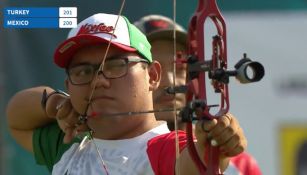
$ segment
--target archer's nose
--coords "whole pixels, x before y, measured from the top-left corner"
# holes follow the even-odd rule
[[[105,77],[102,72],[103,71],[99,71],[98,74],[99,75],[95,78],[93,80],[91,84],[92,88],[100,88],[98,87],[109,88],[110,86],[110,80]]]

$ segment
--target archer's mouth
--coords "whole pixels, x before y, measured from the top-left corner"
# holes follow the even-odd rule
[[[115,98],[108,96],[103,95],[101,96],[95,96],[91,98],[92,103],[93,101],[102,100],[115,100]],[[89,101],[89,98],[84,99],[87,101]]]

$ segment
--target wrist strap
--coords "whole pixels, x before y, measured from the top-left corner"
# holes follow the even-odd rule
[[[55,94],[59,94],[63,95],[67,97],[69,97],[69,94],[68,94],[63,91],[58,89],[54,91],[49,94],[48,95],[46,90],[45,88],[42,95],[41,104],[42,108],[45,112],[46,109],[46,105],[48,98]]]

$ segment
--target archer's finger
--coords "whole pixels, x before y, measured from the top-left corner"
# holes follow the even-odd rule
[[[72,105],[70,101],[70,99],[66,99],[64,100],[58,104],[56,108],[57,108],[57,111],[56,118],[61,120],[62,119],[67,118],[69,114],[70,114],[73,109]]]
[[[199,123],[200,126],[199,127],[203,132],[210,133],[215,126],[217,125],[218,121],[215,119],[210,120],[204,119],[205,120],[201,120]]]
[[[46,106],[45,111],[47,115],[47,116],[51,117],[55,117],[58,110],[57,111],[57,106],[68,98],[68,97],[58,94],[54,94],[50,96],[46,102]]]
[[[231,157],[236,156],[241,153],[246,149],[246,143],[241,143],[240,141],[237,145],[233,146],[233,145],[238,142],[236,142],[232,140],[233,141],[231,141],[227,144],[229,148],[225,147],[220,147],[221,153],[228,157]]]
[[[208,135],[211,129],[217,124],[217,120],[215,119],[211,120],[201,120],[196,123],[195,130],[195,134],[199,143],[202,144],[203,144],[208,141]]]
[[[235,135],[239,133],[237,133],[238,129],[239,128],[232,127],[228,127],[226,128],[225,128],[221,134],[213,137],[213,138],[216,142],[216,145],[221,145],[225,144],[234,137],[235,137]]]
[[[213,138],[217,137],[223,133],[226,128],[231,127],[232,127],[231,124],[232,120],[232,116],[230,116],[227,114],[226,114],[222,116],[217,119],[218,121],[216,125],[210,132],[210,136],[214,137]]]
[[[71,109],[71,110],[69,114],[67,115],[66,116],[64,119],[61,120],[63,120],[71,126],[72,126],[76,127],[79,122],[78,121],[79,114],[72,108]]]

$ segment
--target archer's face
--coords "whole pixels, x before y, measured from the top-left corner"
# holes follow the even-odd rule
[[[157,109],[173,108],[174,101],[176,101],[176,107],[182,107],[185,103],[185,94],[177,94],[176,96],[167,94],[164,89],[169,86],[173,86],[173,65],[174,60],[173,59],[174,55],[173,50],[173,41],[167,40],[156,40],[151,42],[152,46],[152,50],[153,58],[161,63],[162,69],[162,73],[161,82],[159,87],[157,91],[154,91],[154,108]],[[185,64],[181,65],[176,65],[176,85],[184,85],[186,81],[186,65]],[[174,113],[168,113],[162,112],[164,113],[157,113],[156,118],[160,120],[173,121]],[[181,44],[177,42],[177,51],[181,51],[181,52],[185,53],[186,48]]]
[[[149,77],[146,63],[135,62],[133,63],[129,63],[127,72],[123,77],[112,79],[107,79],[104,75],[100,74],[95,85],[94,80],[88,84],[78,85],[74,85],[67,79],[67,85],[68,91],[71,96],[71,101],[74,108],[79,114],[84,114],[90,94],[94,88],[94,91],[90,105],[87,114],[91,115],[93,111],[99,115],[97,117],[88,119],[88,124],[94,131],[98,131],[102,128],[112,127],[122,125],[128,125],[133,122],[139,123],[135,120],[147,118],[135,117],[132,121],[130,117],[103,117],[104,115],[121,113],[133,111],[139,111],[150,110],[152,107],[151,91],[149,87]],[[69,66],[70,68],[82,64],[92,64],[99,65],[104,56],[106,49],[106,45],[101,45],[97,46],[91,46],[80,49],[74,56]],[[111,46],[106,59],[124,56],[139,57],[136,53],[128,53]],[[81,72],[86,74],[86,71]]]

